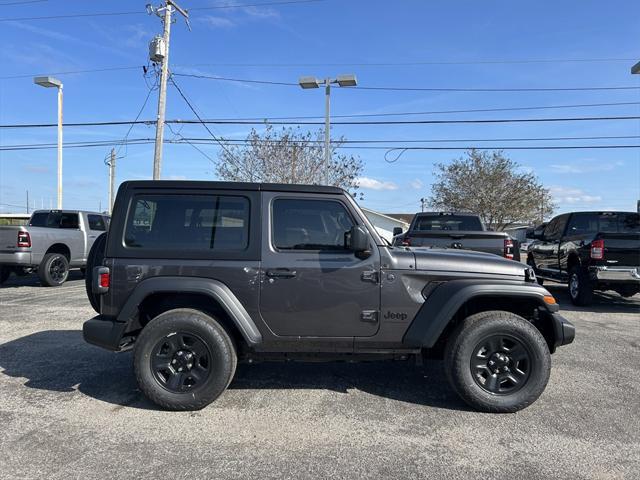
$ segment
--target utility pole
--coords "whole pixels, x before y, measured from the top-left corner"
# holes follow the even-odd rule
[[[30,191],[26,190],[26,213],[29,214],[29,192]]]
[[[109,168],[109,184],[108,207],[108,213],[111,214],[115,197],[115,179],[116,157],[116,151],[113,147],[110,153],[110,158],[107,164]]]
[[[161,175],[161,167],[162,161],[164,129],[166,106],[166,96],[168,76],[170,36],[170,31],[172,19],[172,13],[174,8],[188,20],[188,15],[187,11],[178,6],[173,0],[166,0],[163,6],[155,8],[150,5],[147,6],[148,13],[154,13],[162,18],[164,28],[162,37],[157,37],[153,39],[150,45],[150,56],[152,61],[161,63],[161,73],[157,115],[153,170],[153,180],[159,180]]]

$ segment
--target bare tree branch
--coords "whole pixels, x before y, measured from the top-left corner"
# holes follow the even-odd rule
[[[436,174],[437,180],[433,185],[429,204],[433,207],[442,210],[468,211],[477,213],[486,224],[499,231],[517,222],[540,222],[546,217],[552,214],[555,208],[552,197],[548,189],[543,187],[533,172],[522,172],[520,165],[508,158],[500,151],[489,152],[474,150],[469,150],[464,157],[455,160],[448,164],[438,164]]]

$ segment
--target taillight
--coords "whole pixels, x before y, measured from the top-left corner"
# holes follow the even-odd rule
[[[513,240],[509,238],[505,238],[504,241],[504,247],[503,254],[505,258],[514,260],[514,244]]]
[[[93,292],[99,294],[103,294],[109,291],[110,283],[110,271],[108,267],[103,266],[99,266],[94,268],[93,277]]]
[[[99,276],[99,283],[100,287],[105,288],[109,288],[110,284],[110,274],[111,273],[107,272],[105,273],[101,273]]]
[[[601,260],[604,258],[604,240],[600,239],[601,240],[596,240],[592,241],[590,255],[592,259]]]
[[[402,241],[402,245],[405,246],[411,246],[411,241],[410,237],[406,236]]]
[[[18,231],[17,242],[17,246],[20,247],[31,247],[31,244],[30,235],[28,232],[24,232],[20,231],[19,233]]]

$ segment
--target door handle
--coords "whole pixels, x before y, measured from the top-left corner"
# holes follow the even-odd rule
[[[280,268],[282,269],[278,269],[268,270],[266,272],[266,276],[270,278],[292,278],[296,276],[296,271],[287,269],[285,268]]]

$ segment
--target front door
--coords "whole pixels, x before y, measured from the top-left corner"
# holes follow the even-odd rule
[[[358,258],[355,253],[345,248],[345,234],[354,225],[361,222],[340,195],[303,195],[291,193],[263,193],[263,232],[269,232],[263,236],[260,312],[266,324],[277,336],[326,337],[345,337],[372,336],[377,332],[380,297],[379,275],[380,265],[379,253],[372,240],[370,255],[366,258]]]

